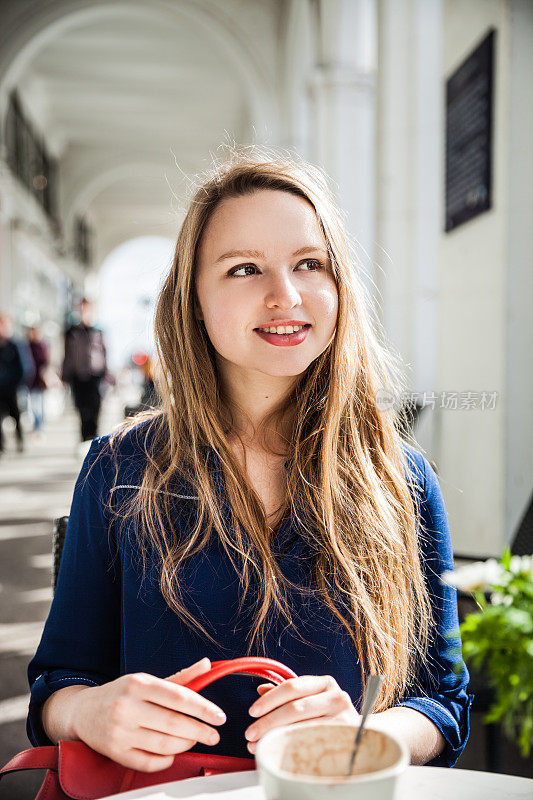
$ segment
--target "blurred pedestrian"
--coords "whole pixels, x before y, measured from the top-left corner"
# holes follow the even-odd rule
[[[143,375],[143,387],[140,402],[141,410],[147,409],[159,405],[161,400],[155,385],[155,366],[153,358],[149,356],[141,367]]]
[[[30,388],[35,377],[36,368],[29,344],[25,338],[14,335],[13,340],[19,351],[23,369],[23,376],[17,390],[17,395],[19,410],[24,420],[24,414],[29,412],[30,408]]]
[[[16,427],[17,450],[23,452],[24,444],[17,394],[17,390],[24,376],[24,369],[19,348],[13,339],[13,322],[10,314],[0,314],[0,452],[4,451],[4,445],[2,427],[3,418],[8,415],[14,419]]]
[[[155,382],[155,361],[149,355],[138,353],[137,356],[144,357],[145,361],[134,361],[141,369],[143,384],[142,382],[141,396],[139,402],[135,405],[125,405],[124,412],[125,417],[130,417],[147,410],[159,406],[161,402],[161,398],[157,390]]]
[[[33,429],[35,433],[41,433],[44,420],[44,394],[47,387],[45,376],[45,371],[49,363],[49,350],[48,346],[41,336],[39,329],[33,325],[28,331],[28,343],[33,359],[35,367],[34,377],[29,386],[30,394],[30,402],[33,419]]]
[[[97,435],[98,420],[101,403],[101,383],[107,373],[106,350],[102,331],[92,324],[93,314],[93,304],[84,297],[80,303],[80,322],[68,328],[65,334],[65,353],[61,373],[61,380],[70,385],[74,403],[80,416],[82,442],[94,439]]]

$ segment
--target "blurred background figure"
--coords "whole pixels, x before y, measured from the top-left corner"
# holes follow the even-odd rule
[[[22,422],[22,429],[25,430],[24,421],[31,414],[30,402],[30,392],[35,378],[36,368],[30,345],[24,336],[18,336],[15,328],[12,339],[19,352],[23,370],[23,376],[17,388],[17,402]]]
[[[140,369],[142,377],[142,385],[140,399],[138,403],[134,405],[125,405],[124,412],[125,417],[131,416],[139,412],[160,404],[161,399],[156,388],[156,360],[150,356],[143,352],[137,352],[132,355],[132,362]]]
[[[38,328],[33,326],[28,329],[27,340],[33,358],[35,369],[33,378],[29,386],[30,394],[30,404],[33,421],[33,430],[37,437],[41,436],[44,419],[44,394],[47,388],[45,372],[50,362],[49,347],[42,337]]]
[[[4,449],[2,426],[4,417],[8,416],[14,419],[16,427],[17,450],[22,453],[24,447],[23,436],[17,394],[17,390],[24,377],[24,370],[20,351],[13,338],[13,323],[9,314],[0,314],[0,454]]]
[[[70,386],[74,403],[80,417],[82,442],[91,440],[97,436],[98,419],[101,405],[101,384],[107,373],[106,350],[102,331],[93,325],[93,305],[88,299],[83,298],[79,304],[80,322],[69,327],[65,334],[65,351],[61,374],[62,381]]]
[[[153,358],[149,356],[141,367],[143,375],[143,387],[140,404],[143,409],[159,405],[160,401],[160,398],[155,386],[155,366]]]

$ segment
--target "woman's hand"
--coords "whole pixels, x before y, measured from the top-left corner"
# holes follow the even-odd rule
[[[266,684],[259,685],[257,689],[261,696],[249,709],[250,715],[261,718],[246,729],[245,736],[249,740],[247,747],[250,753],[255,753],[256,742],[269,730],[276,727],[306,720],[320,718],[320,721],[334,720],[351,723],[357,722],[360,718],[347,692],[343,691],[332,676],[302,676],[287,680],[280,685]]]
[[[188,750],[198,742],[208,745],[215,745],[221,739],[217,730],[210,726],[223,724],[227,719],[220,708],[184,685],[199,675],[210,670],[210,660],[206,658],[165,679],[161,679],[145,673],[128,674],[101,686],[88,688],[78,693],[73,708],[73,729],[75,736],[100,753],[127,767],[146,772],[153,772],[169,768],[177,754]]]

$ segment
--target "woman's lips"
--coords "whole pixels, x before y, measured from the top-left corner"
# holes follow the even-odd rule
[[[297,345],[303,342],[305,339],[311,326],[309,323],[300,330],[291,334],[277,334],[267,333],[258,329],[253,330],[263,339],[267,342],[276,346],[281,346],[283,347]]]

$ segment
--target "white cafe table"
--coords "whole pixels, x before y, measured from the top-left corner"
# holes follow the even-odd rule
[[[400,778],[395,800],[533,800],[533,780],[509,775],[453,768],[410,766]],[[255,770],[177,781],[114,795],[108,800],[168,800],[172,798],[193,798],[197,800],[265,800],[264,792],[258,784],[258,774]]]

